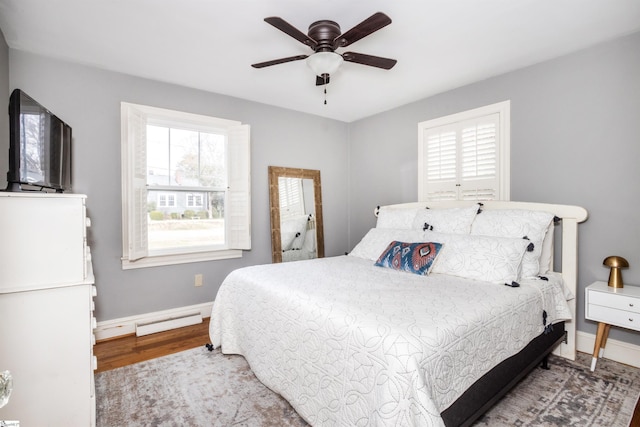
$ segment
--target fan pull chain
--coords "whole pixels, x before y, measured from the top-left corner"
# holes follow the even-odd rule
[[[324,85],[324,105],[327,105],[327,81],[328,75],[326,74],[323,75]]]

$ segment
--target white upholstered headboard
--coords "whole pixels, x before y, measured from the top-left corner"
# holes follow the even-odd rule
[[[561,255],[562,275],[566,286],[570,289],[574,296],[572,300],[568,301],[574,320],[565,322],[568,340],[560,345],[554,353],[568,359],[575,360],[576,354],[576,322],[575,318],[576,312],[577,286],[578,258],[578,224],[586,220],[588,215],[586,209],[576,206],[538,203],[501,201],[482,201],[482,210],[507,209],[519,209],[548,212],[560,219],[558,226],[562,226],[561,243]],[[478,201],[432,201],[430,202],[416,202],[391,205],[387,205],[386,208],[400,209],[407,208],[428,207],[432,209],[462,207],[469,206],[479,203]],[[376,207],[375,212],[376,216],[380,207]]]

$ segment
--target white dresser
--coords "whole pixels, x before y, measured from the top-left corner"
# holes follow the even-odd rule
[[[0,420],[20,421],[20,427],[43,426],[95,426],[95,392],[93,371],[96,367],[96,360],[93,354],[95,320],[93,313],[96,293],[89,249],[86,238],[86,229],[89,225],[85,205],[86,196],[74,194],[15,193],[1,192],[0,197],[0,371],[9,370],[13,378],[13,391],[7,405],[0,409]]]

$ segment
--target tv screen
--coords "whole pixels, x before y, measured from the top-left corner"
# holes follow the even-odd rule
[[[34,190],[54,190],[58,192],[71,191],[71,143],[72,131],[70,126],[65,123],[25,93],[19,89],[15,89],[11,94],[9,107],[10,131],[9,170],[7,177],[9,191]]]

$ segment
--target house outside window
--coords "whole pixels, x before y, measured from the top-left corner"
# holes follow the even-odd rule
[[[419,123],[418,160],[418,196],[420,201],[453,200],[510,200],[510,101],[503,102]]]
[[[122,103],[123,217],[123,257],[122,265],[124,269],[238,257],[242,256],[242,250],[250,249],[249,150],[249,127],[239,122],[127,103]]]

